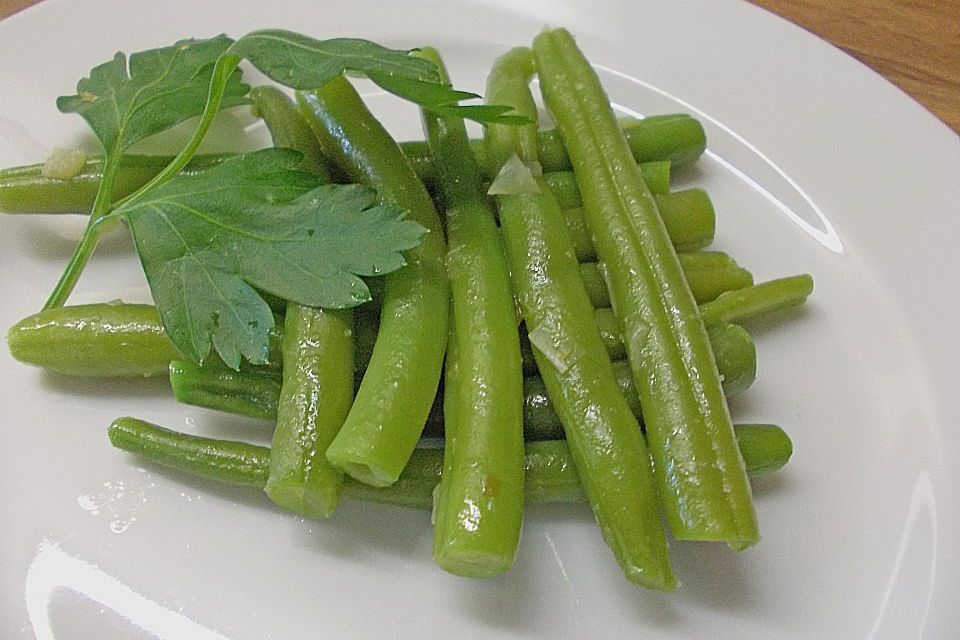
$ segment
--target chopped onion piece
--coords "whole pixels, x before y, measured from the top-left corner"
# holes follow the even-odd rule
[[[557,370],[560,373],[564,373],[570,367],[569,356],[570,354],[556,345],[549,332],[541,327],[538,327],[528,334],[529,340],[532,346],[545,356]]]
[[[540,188],[537,179],[542,176],[542,170],[539,162],[524,163],[515,152],[504,164],[490,186],[487,193],[491,195],[515,195],[533,193],[540,193]]]
[[[80,173],[83,169],[87,160],[87,156],[81,151],[75,149],[59,148],[55,148],[47,159],[41,170],[42,176],[46,178],[66,180],[74,177]]]

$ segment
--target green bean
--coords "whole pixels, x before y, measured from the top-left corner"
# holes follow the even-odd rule
[[[343,483],[343,473],[328,462],[324,454],[339,431],[350,409],[354,394],[353,345],[353,313],[349,310],[331,310],[292,305],[286,314],[283,347],[283,375],[277,408],[277,419],[271,447],[270,470],[266,491],[275,503],[308,517],[331,516],[339,501]]]
[[[662,114],[639,119],[621,118],[617,121],[623,132],[631,152],[637,162],[664,160],[669,161],[673,167],[681,167],[694,163],[706,149],[706,138],[704,130],[699,121],[686,114]],[[571,169],[572,165],[563,136],[559,128],[539,132],[539,157],[544,171]]]
[[[54,372],[76,376],[147,376],[167,371],[170,361],[182,357],[165,333],[156,308],[150,305],[112,304],[77,305],[42,311],[25,318],[8,330],[7,341],[11,355],[20,362],[37,365]]]
[[[711,329],[709,333],[723,381],[724,391],[728,398],[742,393],[753,384],[756,376],[756,349],[753,340],[745,330],[737,325],[720,325]],[[536,375],[528,375],[524,380],[524,433],[526,441],[563,438],[560,421],[547,394],[542,378]],[[640,401],[629,365],[625,360],[614,360],[613,366],[616,382],[636,418],[642,418]]]
[[[759,477],[778,470],[784,466],[792,456],[793,448],[792,441],[781,428],[774,425],[764,424],[737,424],[734,428],[737,444],[743,458],[748,475],[752,478]]]
[[[267,447],[176,432],[135,418],[123,417],[114,421],[107,431],[113,446],[160,465],[202,478],[230,485],[263,488],[268,474],[270,451]],[[549,440],[525,444],[525,495],[529,504],[584,502],[585,498],[566,441]],[[429,510],[432,506],[434,489],[442,476],[442,453],[441,449],[417,448],[396,484],[378,489],[346,477],[343,496],[352,499]],[[751,477],[765,476],[783,467],[792,455],[792,443],[785,432],[776,425],[735,425],[737,441]]]
[[[461,118],[440,116],[423,109],[423,122],[436,173],[435,186],[444,205],[448,245],[446,261],[452,296],[452,309],[443,394],[445,433],[443,474],[437,495],[434,519],[434,560],[444,570],[458,575],[481,578],[502,574],[509,569],[515,557],[521,529],[523,506],[523,379],[516,314],[508,267],[494,214],[481,188],[481,175],[469,145],[465,124]],[[418,54],[434,62],[444,82],[448,82],[442,60],[434,48],[422,48]]]
[[[169,363],[169,376],[174,397],[178,402],[189,405],[210,408],[229,413],[276,421],[278,400],[281,386],[281,376],[277,370],[242,368],[239,372],[217,363],[205,363],[201,365],[188,361],[177,360]]]
[[[395,483],[417,444],[438,387],[448,331],[449,287],[444,265],[445,247],[443,230],[432,201],[396,143],[370,113],[349,82],[341,76],[314,92],[298,93],[299,104],[329,156],[352,179],[370,184],[384,201],[408,212],[408,217],[429,229],[420,246],[406,253],[407,266],[385,277],[385,289],[378,338],[352,408],[337,436],[326,451],[328,461],[360,481],[380,487]]]
[[[279,505],[308,517],[330,517],[338,505],[343,485],[343,472],[333,467],[325,457],[326,449],[337,434],[350,410],[354,392],[354,349],[353,338],[354,312],[349,309],[322,309],[291,303],[286,308],[282,346],[283,369],[276,414],[276,425],[271,444],[270,471],[264,491]],[[301,167],[326,181],[330,178],[319,142],[293,102],[281,91],[268,86],[253,88],[250,95],[254,107],[266,123],[275,146],[294,148],[302,153]]]
[[[693,251],[704,247],[714,240],[715,228],[715,214],[713,205],[708,195],[703,189],[692,188],[664,194],[654,194],[654,200],[662,221],[666,227],[673,245],[677,251]]]
[[[581,207],[583,203],[573,171],[556,171],[543,174],[544,180],[556,197],[559,205],[563,208],[570,208]],[[652,193],[662,195],[670,193],[670,163],[666,161],[640,163],[638,167],[643,178]]]
[[[732,322],[749,319],[764,312],[777,310],[785,306],[784,298],[777,296],[765,297],[772,289],[765,289],[755,295],[735,296],[739,291],[731,291],[731,297],[720,301],[720,306],[714,306],[712,301],[700,306],[703,322],[709,332],[713,328]],[[605,347],[611,358],[615,360],[628,359],[629,350],[622,324],[611,307],[595,308],[595,320]],[[795,298],[790,301],[790,306],[803,302]],[[756,287],[748,287],[751,291],[756,291]],[[786,294],[793,294],[788,289]],[[736,304],[743,301],[743,306]]]
[[[103,157],[95,157],[88,160],[80,173],[72,178],[66,180],[43,177],[42,172],[43,164],[14,167],[0,171],[0,211],[7,213],[74,213],[89,214],[103,174]],[[116,172],[112,194],[115,201],[132,193],[147,183],[169,164],[174,156],[134,155],[124,155]],[[207,154],[194,157],[184,170],[184,174],[193,174],[216,165],[236,154]]]
[[[682,167],[693,163],[701,156],[706,147],[705,133],[699,121],[686,114],[666,114],[639,119],[621,119],[620,124],[638,163],[668,161],[674,167]],[[537,131],[535,144],[543,172],[567,171],[572,167],[561,134],[555,129]],[[432,183],[435,177],[435,171],[426,142],[405,142],[400,145],[420,176],[425,182]],[[483,140],[471,140],[470,144],[483,174],[490,180],[496,175],[506,158],[490,158],[487,154],[488,149]],[[0,174],[0,190],[2,190],[2,174]]]
[[[813,290],[813,279],[810,275],[802,274],[769,281],[720,294],[716,299],[701,306],[700,312],[703,322],[707,324],[715,324],[723,322],[736,322],[766,313],[800,305],[804,303]]]
[[[66,181],[42,176],[43,163],[9,168],[0,171],[0,211],[8,213],[89,213],[102,175],[103,157],[93,157],[88,160],[80,174]],[[697,120],[686,114],[671,114],[620,123],[638,162],[669,161],[674,168],[693,163],[705,150],[705,136],[702,126]],[[118,201],[144,185],[170,163],[172,156],[154,155],[125,155],[115,175],[113,198]],[[556,130],[539,131],[537,143],[544,172],[569,170],[571,166],[562,138]],[[427,143],[423,141],[401,142],[401,147],[420,178],[429,183],[433,181],[435,174]],[[194,172],[208,168],[236,154],[199,154],[192,159],[184,172]],[[489,163],[483,162],[483,140],[471,140],[471,148],[481,161],[481,167],[486,175]]]
[[[266,123],[274,146],[295,149],[303,154],[300,166],[302,170],[315,174],[325,181],[330,181],[330,176],[322,149],[306,120],[302,117],[291,99],[283,92],[271,85],[261,85],[251,89],[249,94],[254,110]]]
[[[740,550],[758,542],[759,534],[751,494],[706,332],[651,194],[641,178],[596,73],[565,29],[550,29],[536,36],[533,47],[543,95],[567,144],[585,206],[586,218],[601,261],[607,265],[611,296],[626,337],[625,341],[640,399],[663,509],[676,539],[720,540]]]
[[[497,196],[502,233],[509,258],[514,289],[544,382],[562,423],[575,465],[604,537],[628,580],[668,592],[676,587],[646,450],[637,420],[616,385],[612,364],[602,345],[561,211],[551,192],[541,179],[539,193]],[[486,99],[494,104],[506,104],[535,121],[536,111],[528,85],[533,69],[530,49],[513,49],[496,61],[488,79]],[[487,126],[488,158],[497,162],[516,153],[526,163],[537,161],[536,133],[533,125],[505,129],[502,125]]]
[[[701,189],[694,188],[665,194],[654,194],[654,198],[671,241],[678,252],[692,252],[707,246],[713,241],[715,233],[715,212],[709,196]],[[582,207],[572,207],[563,210],[566,225],[571,236],[578,261],[595,261],[597,256]]]
[[[133,453],[145,459],[197,476],[229,484],[262,488],[267,481],[270,452],[268,448],[235,441],[208,438],[176,432],[133,417],[122,417],[113,421],[108,429],[108,437],[114,447]]]
[[[740,325],[725,323],[709,326],[707,330],[725,397],[730,398],[743,393],[753,384],[756,378],[757,366],[756,346],[750,334]]]
[[[691,252],[678,254],[680,264],[695,300],[699,303],[706,302],[714,299],[723,292],[739,289],[753,284],[752,274],[740,266],[726,254],[721,252]],[[595,308],[610,307],[610,301],[606,282],[599,264],[595,262],[581,262],[580,267],[583,280],[591,302]],[[723,257],[721,262],[718,255]]]
[[[752,273],[738,265],[734,265],[716,268],[701,268],[697,265],[690,265],[687,256],[698,255],[696,253],[679,254],[680,263],[694,299],[699,304],[710,302],[725,292],[732,291],[751,286],[753,282]]]

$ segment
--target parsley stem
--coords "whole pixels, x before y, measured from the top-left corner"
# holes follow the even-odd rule
[[[43,307],[44,310],[62,307],[66,302],[97,245],[104,228],[101,223],[104,217],[109,213],[113,183],[123,154],[115,149],[106,154],[102,176],[84,234],[74,251],[65,269]]]
[[[131,204],[164,183],[175,177],[187,166],[201,144],[213,121],[220,108],[228,80],[243,58],[233,55],[224,54],[216,62],[210,83],[208,98],[194,134],[184,147],[170,162],[166,167],[144,185],[116,203],[117,207]]]
[[[107,153],[102,177],[84,236],[78,244],[64,272],[44,306],[44,310],[63,306],[73,289],[96,246],[103,228],[99,224],[101,220],[111,209],[112,186],[123,156],[122,148],[116,147]],[[241,61],[241,57],[225,54],[218,59],[211,78],[208,99],[194,134],[185,146],[164,169],[136,191],[117,202],[116,207],[134,202],[157,187],[178,175],[190,161],[202,142],[221,104],[228,79]]]

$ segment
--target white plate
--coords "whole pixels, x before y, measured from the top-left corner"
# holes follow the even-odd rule
[[[817,289],[807,310],[755,325],[761,372],[755,388],[732,405],[737,419],[780,422],[795,438],[796,456],[784,473],[756,485],[763,542],[739,556],[717,546],[678,543],[672,550],[681,585],[674,596],[646,592],[623,581],[586,508],[531,508],[516,565],[507,577],[477,583],[445,575],[430,562],[431,531],[427,514],[348,503],[328,522],[305,522],[276,510],[258,493],[229,490],[146,465],[109,447],[104,428],[116,415],[134,414],[177,429],[264,442],[264,425],[176,406],[160,382],[69,381],[19,366],[0,352],[4,389],[0,508],[0,636],[7,638],[203,638],[398,637],[915,638],[957,637],[960,533],[960,440],[952,395],[960,383],[957,345],[960,148],[957,136],[880,77],[808,34],[743,2],[610,2],[601,8],[565,0],[526,2],[203,2],[70,2],[49,0],[0,24],[0,166],[39,161],[52,146],[93,145],[81,119],[57,114],[53,100],[112,53],[165,45],[179,38],[279,25],[319,36],[357,35],[404,47],[433,42],[443,49],[457,85],[480,90],[490,61],[507,47],[528,42],[545,23],[570,26],[601,73],[614,102],[639,113],[693,111],[707,127],[711,151],[692,178],[710,190],[720,215],[717,247],[731,252],[762,279],[804,271],[814,274]],[[58,221],[0,218],[0,325],[7,326],[40,307],[71,247]],[[80,282],[75,300],[113,299],[143,286],[125,241],[105,245]],[[374,104],[401,138],[420,135],[414,109],[376,98]],[[239,117],[220,128],[228,135],[250,121]]]

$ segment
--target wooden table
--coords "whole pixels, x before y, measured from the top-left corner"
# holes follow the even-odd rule
[[[786,18],[814,33],[860,60],[900,87],[946,123],[956,132],[960,133],[960,0],[749,0],[755,4]],[[34,0],[0,0],[0,19],[38,1]]]

